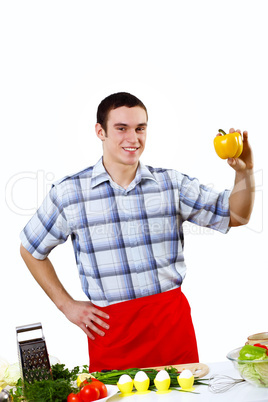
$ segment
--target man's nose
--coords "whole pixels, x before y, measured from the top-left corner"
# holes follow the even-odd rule
[[[137,141],[137,134],[135,129],[130,129],[132,130],[129,130],[127,139],[129,142],[136,143]]]

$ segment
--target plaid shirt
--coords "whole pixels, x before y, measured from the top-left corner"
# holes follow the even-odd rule
[[[94,304],[102,306],[168,291],[180,286],[185,276],[186,268],[183,253],[183,222],[187,221],[226,233],[228,229],[229,219],[229,199],[230,191],[217,192],[211,188],[200,185],[197,179],[189,177],[173,170],[149,167],[140,163],[135,178],[126,190],[114,182],[106,171],[101,158],[96,165],[71,176],[66,177],[54,184],[41,206],[25,227],[20,236],[23,246],[37,259],[45,259],[54,247],[66,241],[71,236],[83,291]]]

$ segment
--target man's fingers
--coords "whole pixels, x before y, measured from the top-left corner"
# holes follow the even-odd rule
[[[86,326],[92,333],[92,331],[101,336],[104,336],[105,334],[105,332],[103,331],[94,324],[93,321],[89,321],[88,325],[87,323]]]
[[[92,334],[92,331],[101,336],[104,336],[105,334],[105,333],[100,327],[107,329],[109,329],[109,325],[105,322],[100,319],[97,315],[93,314],[93,309],[91,313],[91,315],[85,320],[85,324],[88,331],[90,330]],[[105,314],[105,317],[107,317],[107,314]],[[98,310],[96,311],[100,312],[100,310]]]
[[[92,313],[98,316],[102,317],[106,319],[109,319],[110,318],[108,314],[107,314],[101,310],[97,309],[98,308],[93,307],[91,311],[92,311]]]
[[[85,333],[91,340],[95,340],[95,338],[93,334],[89,331],[87,326],[86,325],[82,325],[81,328]]]
[[[109,329],[109,325],[105,322],[103,321],[95,315],[93,313],[93,315],[89,317],[89,323],[92,323],[94,326],[94,322],[95,323],[102,327],[106,329]]]
[[[90,339],[94,340],[97,333],[100,337],[106,335],[103,329],[108,330],[110,325],[102,319],[109,320],[109,315],[94,306],[91,302],[73,301],[71,306],[66,313],[66,317],[72,322],[80,327]]]
[[[243,140],[246,141],[248,140],[248,132],[247,131],[243,131]]]
[[[94,324],[90,323],[89,325],[83,324],[80,326],[81,328],[85,333],[91,340],[95,340],[95,337],[92,331],[101,336],[104,336],[105,334],[106,333],[97,328]]]
[[[105,319],[109,319],[109,315],[108,315],[100,310],[95,308],[94,307],[91,311],[91,315],[89,317],[91,322],[93,322],[93,321],[97,324],[106,329],[110,328],[109,327],[109,325],[98,317],[101,317]]]
[[[106,329],[109,329],[109,325],[105,322],[96,317],[96,319],[94,320],[96,324],[97,324]]]

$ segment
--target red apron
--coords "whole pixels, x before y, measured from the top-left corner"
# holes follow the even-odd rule
[[[189,303],[179,287],[177,289],[154,295],[114,304],[106,307],[96,307],[109,315],[108,323],[110,327],[104,336],[95,335],[95,340],[88,339],[88,344],[90,361],[89,372],[115,369],[138,368],[161,366],[168,366],[174,364],[194,363],[199,361],[195,333],[192,321]]]

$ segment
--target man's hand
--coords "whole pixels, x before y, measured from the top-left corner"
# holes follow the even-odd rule
[[[103,336],[105,333],[95,325],[96,324],[103,328],[108,329],[109,325],[100,318],[109,319],[109,316],[95,307],[93,305],[90,301],[77,301],[72,298],[61,283],[49,258],[45,258],[44,260],[39,260],[35,258],[21,245],[20,252],[21,250],[21,255],[32,275],[38,283],[58,308],[73,323],[79,326],[86,334],[90,339],[95,339],[93,333]]]
[[[228,162],[231,167],[237,172],[242,172],[248,169],[249,170],[253,169],[253,156],[251,148],[248,142],[248,133],[247,131],[243,131],[243,150],[239,158],[228,158]],[[232,127],[229,131],[229,133],[235,132],[239,132],[241,135],[241,130],[236,130]]]
[[[96,334],[103,336],[105,335],[105,332],[98,327],[99,326],[105,329],[109,329],[109,325],[99,317],[106,319],[110,319],[108,315],[102,311],[98,309],[89,301],[82,301],[70,300],[61,310],[65,315],[67,319],[81,328],[86,334],[90,339],[94,340]]]

